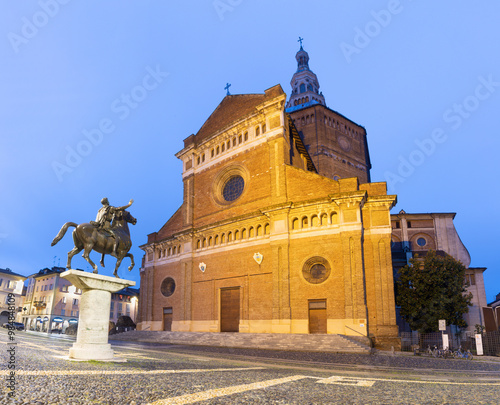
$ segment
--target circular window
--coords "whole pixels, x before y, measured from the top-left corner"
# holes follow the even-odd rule
[[[318,256],[319,257],[313,257],[307,260],[303,267],[302,272],[304,279],[308,282],[312,284],[319,284],[327,280],[329,276],[331,271],[330,266],[327,260],[323,258]]]
[[[225,201],[230,202],[234,201],[240,197],[243,191],[245,183],[243,177],[239,176],[240,175],[236,175],[229,178],[226,182],[223,187],[222,194]]]
[[[212,196],[215,202],[221,206],[225,206],[233,204],[242,197],[249,187],[250,177],[246,168],[239,164],[234,164],[224,168],[216,175],[212,184]]]
[[[421,237],[417,239],[417,244],[421,247],[425,246],[427,243],[425,238]]]
[[[165,297],[169,297],[174,293],[175,289],[175,281],[170,277],[166,277],[163,281],[161,285],[161,292]]]

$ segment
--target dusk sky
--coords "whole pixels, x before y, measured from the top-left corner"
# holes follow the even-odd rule
[[[492,0],[479,2],[390,0],[382,1],[287,1],[283,0],[115,1],[42,0],[2,2],[0,17],[0,191],[0,266],[27,276],[52,265],[66,266],[67,252],[73,248],[71,230],[55,248],[49,245],[65,221],[81,223],[95,219],[102,198],[107,196],[112,206],[122,206],[135,199],[130,211],[139,221],[131,230],[136,268],[129,274],[125,258],[118,275],[137,281],[147,234],[158,231],[182,203],[181,163],[174,155],[183,148],[183,139],[196,132],[225,96],[228,82],[232,94],[259,93],[279,83],[289,95],[299,37],[310,57],[309,68],[317,75],[327,106],[366,128],[372,166],[371,181],[388,181],[389,192],[398,196],[398,202],[392,213],[456,212],[455,227],[471,256],[473,267],[488,267],[484,275],[488,303],[500,292],[500,269],[495,251],[499,219],[494,207],[500,196],[498,174],[500,91],[500,3]],[[91,269],[80,253],[73,260],[73,268]],[[107,256],[107,267],[99,273],[110,276],[116,260]],[[90,255],[98,263],[99,254]]]

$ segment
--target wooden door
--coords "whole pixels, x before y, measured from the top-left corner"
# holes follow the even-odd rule
[[[327,334],[327,323],[326,304],[326,300],[318,300],[314,301],[309,301],[309,333],[314,334]]]
[[[173,312],[172,307],[167,307],[169,308],[164,308],[163,313],[163,330],[166,331],[171,331],[172,329],[172,324]]]
[[[239,332],[240,310],[240,291],[239,287],[237,288],[229,288],[221,289],[221,309],[220,318],[221,332]]]

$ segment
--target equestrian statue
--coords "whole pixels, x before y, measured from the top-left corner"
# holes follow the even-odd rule
[[[133,201],[132,198],[128,205],[120,207],[112,207],[106,197],[101,200],[102,206],[99,210],[95,221],[90,221],[90,223],[77,224],[73,222],[68,222],[64,224],[59,232],[50,245],[53,246],[57,244],[64,236],[69,227],[76,227],[73,232],[74,248],[68,254],[67,268],[71,270],[71,261],[73,256],[84,250],[83,256],[86,260],[94,269],[93,273],[98,274],[98,266],[90,259],[89,254],[93,250],[101,254],[100,264],[104,268],[104,258],[106,254],[110,255],[116,258],[117,260],[113,275],[119,279],[117,271],[124,257],[130,257],[131,263],[127,270],[131,271],[135,264],[134,259],[132,254],[128,253],[132,245],[129,232],[128,223],[135,225],[137,221],[126,209],[132,205]]]

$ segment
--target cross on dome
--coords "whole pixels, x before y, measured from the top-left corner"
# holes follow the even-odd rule
[[[300,47],[302,50],[302,44],[303,38],[302,38],[299,36],[298,42],[300,42]]]

